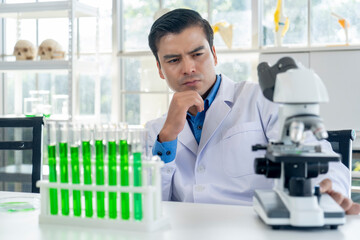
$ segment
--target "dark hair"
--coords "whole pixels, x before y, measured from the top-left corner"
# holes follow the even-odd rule
[[[157,45],[161,38],[167,34],[172,33],[179,34],[185,29],[189,27],[195,26],[199,26],[203,28],[205,34],[211,50],[212,52],[213,40],[213,31],[209,23],[206,19],[203,19],[199,13],[193,10],[187,9],[176,9],[165,14],[156,20],[153,24],[150,31],[148,38],[149,46],[157,61],[159,62],[157,51],[158,51]]]

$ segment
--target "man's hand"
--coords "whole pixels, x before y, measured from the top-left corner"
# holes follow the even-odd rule
[[[165,142],[175,140],[180,132],[182,131],[185,125],[187,111],[194,115],[198,112],[204,111],[204,102],[201,96],[197,92],[193,90],[188,91],[180,92],[175,93],[170,104],[168,113],[167,118],[163,127],[159,134],[159,138],[160,142]]]
[[[333,190],[332,187],[332,183],[330,179],[324,179],[320,184],[320,189],[321,193],[326,193],[330,195],[344,210],[346,213],[347,214],[359,214],[360,212],[360,204],[356,203],[355,203],[350,199],[344,196],[340,193]]]

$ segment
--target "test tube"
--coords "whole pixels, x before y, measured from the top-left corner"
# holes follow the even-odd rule
[[[60,182],[63,183],[68,183],[68,142],[67,144],[68,138],[68,128],[67,123],[61,123],[60,130],[60,141],[59,145],[60,159]],[[62,213],[64,215],[69,215],[69,190],[63,189],[61,189],[61,193]]]
[[[122,124],[118,124],[118,135],[120,150],[120,173],[121,171],[120,180],[120,184],[124,187],[129,186],[129,159],[128,155],[129,149],[127,141],[128,136],[127,125]],[[121,192],[121,216],[123,220],[128,220],[130,217],[130,197],[128,192]]]
[[[90,185],[92,184],[91,161],[91,126],[89,125],[84,125],[81,132],[82,136],[82,154],[83,160],[84,180],[84,184],[86,185]],[[92,217],[93,215],[92,196],[92,192],[90,191],[84,191],[85,201],[85,216],[88,217]]]
[[[109,186],[116,186],[117,182],[117,172],[116,170],[117,166],[116,162],[117,158],[116,143],[116,125],[114,124],[110,124],[107,129],[107,133],[108,151],[108,176]],[[109,218],[114,219],[118,218],[117,217],[117,193],[115,192],[109,192]]]
[[[129,128],[128,140],[129,148],[129,153],[132,154],[136,152],[139,152],[143,154],[141,155],[148,156],[148,140],[147,142],[148,131],[144,128],[141,126],[134,126],[136,127]]]
[[[104,153],[103,134],[103,130],[101,126],[102,125],[96,125],[95,130],[95,153],[96,157],[95,161],[96,167],[96,184],[99,185],[104,185],[105,180],[104,179]],[[97,214],[98,218],[104,218],[105,216],[105,196],[104,191],[98,191],[97,194]]]
[[[48,148],[48,155],[49,177],[49,182],[56,182],[57,180],[56,165],[56,126],[55,122],[48,122],[47,125]],[[53,216],[58,214],[58,206],[57,189],[53,188],[51,188],[50,190],[49,188],[50,206],[50,212]]]
[[[147,146],[147,133],[146,129],[142,128],[134,128],[129,130],[129,141],[130,141],[133,158],[134,187],[142,187],[142,155],[146,156]],[[142,193],[134,193],[134,219],[141,222],[143,216],[142,209]]]
[[[134,179],[134,187],[141,187],[142,185],[142,171],[141,154],[140,152],[137,152],[133,153],[133,159]],[[141,221],[142,219],[142,194],[140,193],[134,193],[134,219],[138,221]]]
[[[80,171],[79,160],[80,138],[80,127],[77,123],[72,123],[70,126],[70,153],[71,159],[72,179],[72,183],[75,184],[80,184]],[[74,216],[81,216],[81,194],[80,190],[73,190],[73,204]]]

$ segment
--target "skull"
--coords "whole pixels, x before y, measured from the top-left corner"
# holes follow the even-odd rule
[[[36,51],[34,46],[30,41],[24,40],[18,40],[15,45],[13,55],[16,56],[16,60],[31,60],[35,59],[36,55]]]
[[[63,51],[62,47],[59,43],[54,40],[50,39],[45,39],[40,45],[38,51],[38,55],[39,55],[41,60],[61,59],[64,59],[65,52]]]

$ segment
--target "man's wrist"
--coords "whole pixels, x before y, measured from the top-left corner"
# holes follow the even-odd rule
[[[158,140],[160,143],[173,141],[174,140],[177,138],[177,135],[168,133],[169,132],[165,129],[162,129],[159,134],[158,136]]]

